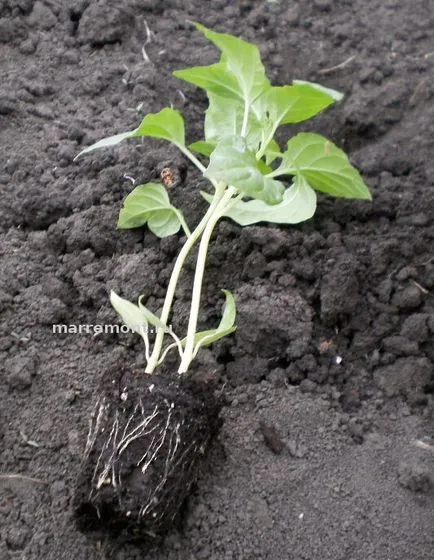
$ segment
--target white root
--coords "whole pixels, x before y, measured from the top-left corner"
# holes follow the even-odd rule
[[[185,460],[191,452],[198,450],[198,445],[195,439],[185,442],[181,449],[181,435],[182,423],[175,413],[175,404],[166,399],[156,405],[150,413],[145,414],[145,408],[141,398],[135,405],[128,418],[123,418],[122,411],[117,410],[110,428],[103,427],[109,407],[105,397],[98,400],[94,409],[90,422],[89,434],[87,439],[85,457],[88,457],[98,437],[106,430],[106,439],[97,458],[93,473],[89,501],[95,498],[99,490],[106,485],[111,485],[114,490],[122,486],[121,471],[121,458],[135,441],[141,439],[146,446],[135,466],[139,469],[142,476],[147,477],[152,470],[156,459],[163,450],[166,455],[162,472],[158,474],[158,482],[151,487],[138,514],[138,519],[151,515],[154,519],[164,515],[164,511],[156,513],[152,511],[159,502],[159,497],[165,485],[172,475]],[[187,470],[192,466],[187,465]]]

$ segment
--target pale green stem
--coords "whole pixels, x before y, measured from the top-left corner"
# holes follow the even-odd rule
[[[175,342],[172,344],[164,351],[162,356],[160,357],[157,365],[159,365],[163,362],[168,350],[176,346],[178,350],[179,354],[182,359],[182,357],[183,352],[182,343],[178,336],[174,333],[171,327],[170,326],[168,331],[165,331],[172,337]]]
[[[247,134],[248,120],[250,106],[248,101],[246,98],[244,108],[243,122],[242,124],[241,135],[242,137],[246,137]]]
[[[264,155],[267,147],[273,138],[276,131],[278,127],[277,126],[273,128],[272,132],[267,138],[267,139],[262,142],[260,150],[256,153],[256,158],[257,160],[261,159]]]
[[[215,225],[225,212],[231,200],[233,195],[237,193],[235,187],[229,187],[226,191],[216,207],[203,232],[199,247],[192,292],[192,300],[185,347],[178,373],[182,374],[186,372],[194,356],[195,338],[197,327],[203,279],[209,243]]]
[[[150,357],[150,349],[149,338],[147,334],[148,333],[143,333],[142,336],[145,346],[145,355],[146,361],[148,361]]]
[[[164,360],[169,351],[178,346],[179,345],[177,343],[173,343],[166,347],[161,356],[159,360],[157,365],[160,365]],[[181,345],[181,351],[179,347],[178,347],[178,351],[180,354],[181,357],[182,355],[182,343]]]
[[[212,218],[217,207],[225,192],[225,185],[218,184],[213,200],[205,215],[195,229],[187,239],[176,260],[169,283],[160,319],[165,325],[167,324],[173,301],[177,284],[186,258],[190,251],[205,229],[208,223]],[[161,328],[157,328],[157,332],[153,350],[149,360],[145,371],[149,374],[153,373],[158,364],[164,340],[165,329]]]
[[[273,178],[282,175],[294,175],[297,173],[297,169],[290,168],[284,169],[286,168],[279,167],[279,168],[267,174],[266,177],[271,178]]]
[[[192,161],[197,168],[203,173],[205,173],[206,169],[206,168],[194,154],[186,147],[182,145],[178,144],[176,144],[176,145],[185,156]]]
[[[182,228],[187,237],[190,237],[191,235],[191,231],[186,223],[182,213],[176,210],[176,214],[180,222]]]

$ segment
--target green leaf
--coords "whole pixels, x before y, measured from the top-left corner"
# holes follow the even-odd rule
[[[249,104],[271,86],[265,75],[265,70],[260,58],[259,50],[256,45],[251,44],[237,37],[212,31],[201,24],[195,23],[196,28],[222,52],[220,62],[208,66],[196,67],[174,72],[175,76],[222,97],[233,99],[241,99]]]
[[[151,231],[159,237],[165,237],[177,233],[183,223],[183,218],[180,211],[171,205],[168,194],[162,185],[154,183],[147,184],[138,186],[128,195],[120,212],[118,224],[118,228],[125,229],[139,227],[147,223]]]
[[[281,125],[293,123],[298,123],[311,118],[325,109],[336,101],[335,96],[328,92],[334,91],[306,82],[297,82],[292,85],[277,87],[272,87],[262,96],[256,101],[253,108],[260,120],[264,122],[264,118],[269,121],[270,125],[274,131]]]
[[[208,92],[209,102],[209,106],[206,111],[204,129],[206,140],[215,144],[225,138],[241,135],[244,112],[244,103],[239,100],[230,99],[226,99],[214,94]],[[262,126],[253,112],[249,112],[246,138],[248,147],[255,151],[258,149],[262,134]]]
[[[96,150],[114,146],[120,143],[124,140],[132,137],[134,131],[127,132],[118,134],[108,137],[98,141],[90,146],[84,149],[75,156],[74,161],[83,155],[92,152]]]
[[[110,293],[110,301],[113,307],[127,327],[140,335],[145,339],[147,337],[148,325],[147,317],[138,306],[119,296],[112,290]]]
[[[143,305],[142,300],[144,296],[140,296],[138,302],[138,306],[142,314],[151,325],[158,327],[162,329],[167,330],[167,326],[154,314],[150,311]]]
[[[75,158],[76,159],[82,155],[91,152],[95,150],[114,146],[126,139],[144,136],[168,140],[178,146],[184,146],[185,142],[184,122],[180,112],[170,108],[165,108],[158,113],[146,115],[139,127],[131,131],[105,138],[82,150]]]
[[[193,143],[188,146],[190,150],[205,156],[208,157],[210,156],[212,152],[215,148],[215,144],[214,144],[210,142],[202,141],[198,141]]]
[[[268,204],[276,204],[281,202],[284,189],[283,184],[262,174],[254,152],[248,149],[244,138],[236,137],[235,138],[227,139],[219,143],[211,155],[209,165],[204,175],[206,177],[217,181],[221,181],[233,186],[246,195],[250,197],[262,200]]]
[[[222,290],[226,298],[223,311],[222,318],[219,325],[216,329],[212,329],[196,333],[194,341],[195,341],[194,358],[197,354],[199,349],[202,347],[208,346],[222,338],[227,336],[236,330],[236,326],[234,326],[236,315],[236,307],[233,295],[228,290]],[[186,338],[180,342],[185,345]]]
[[[293,185],[285,191],[282,202],[271,206],[259,200],[244,201],[238,200],[224,215],[230,218],[240,225],[245,226],[261,222],[266,222],[280,224],[295,224],[309,219],[314,215],[316,208],[316,193],[302,176],[296,176]],[[206,199],[208,203],[211,203],[213,196],[206,193],[201,192],[202,196]]]
[[[229,71],[224,63],[219,62],[208,66],[193,67],[173,72],[173,76],[193,84],[207,91],[225,98],[234,99],[243,99],[242,92],[236,79]]]
[[[371,200],[371,195],[359,173],[350,163],[346,154],[323,136],[312,133],[300,133],[288,141],[287,149],[282,155],[282,162],[278,169],[271,173],[273,177],[286,174],[303,176],[314,189],[337,197],[367,199]]]
[[[179,232],[181,221],[179,217],[179,211],[174,208],[173,209],[161,210],[152,214],[148,221],[148,226],[151,232],[160,238],[164,238]]]
[[[265,70],[261,60],[259,50],[257,46],[241,39],[228,34],[215,32],[198,23],[194,23],[197,29],[222,52],[222,60],[227,68],[237,80],[242,95],[242,99],[251,102],[255,99],[270,87],[269,82],[265,74]]]
[[[185,144],[185,138],[184,121],[182,116],[177,110],[170,108],[165,108],[156,114],[149,114],[145,117],[140,125],[134,132],[134,136],[137,137],[147,136],[159,139],[165,139],[177,145],[184,146]]]
[[[125,299],[120,297],[112,290],[110,293],[110,301],[113,307],[130,330],[139,334],[145,339],[148,333],[148,325],[150,324],[167,332],[168,330],[167,326],[154,314],[145,307],[142,302],[143,296],[140,296],[138,302],[138,306]]]

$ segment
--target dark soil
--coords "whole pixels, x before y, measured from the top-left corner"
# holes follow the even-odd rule
[[[428,560],[432,558],[434,513],[433,499],[434,241],[433,139],[434,135],[432,7],[427,0],[315,0],[308,2],[161,0],[88,1],[4,0],[0,2],[0,53],[2,76],[0,91],[0,187],[1,191],[0,350],[2,373],[0,384],[0,558],[7,560],[190,559]],[[221,384],[228,401],[222,412],[223,428],[183,514],[183,524],[169,535],[159,549],[87,537],[75,529],[72,497],[85,446],[89,420],[104,372],[119,363],[127,368],[144,366],[144,351],[139,338],[129,335],[54,335],[51,324],[102,324],[117,321],[107,299],[110,288],[133,300],[141,293],[154,312],[161,307],[170,271],[182,237],[159,240],[146,230],[120,231],[115,228],[120,204],[132,187],[125,174],[141,182],[158,179],[164,166],[176,170],[179,180],[170,195],[194,225],[205,208],[198,191],[207,185],[194,170],[184,174],[185,162],[175,149],[155,142],[129,143],[74,163],[72,158],[93,140],[137,126],[142,116],[171,104],[184,112],[191,141],[200,138],[205,95],[171,77],[172,70],[216,60],[216,51],[185,22],[189,18],[258,43],[272,82],[282,85],[294,78],[315,81],[344,92],[346,101],[308,124],[281,132],[281,141],[298,129],[320,131],[348,151],[372,190],[373,203],[321,198],[315,219],[296,227],[259,226],[242,229],[226,220],[218,226],[209,258],[200,325],[214,327],[221,311],[221,288],[233,289],[239,306],[238,328],[235,335],[201,354],[196,367]],[[186,327],[193,260],[180,285],[173,322],[178,329]]]

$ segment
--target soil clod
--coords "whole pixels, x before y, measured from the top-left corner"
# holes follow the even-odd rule
[[[75,516],[80,530],[100,530],[135,538],[159,536],[173,525],[198,473],[198,468],[219,428],[219,405],[210,388],[162,375],[144,376],[128,371],[113,375],[106,375],[91,418],[84,459],[78,480],[74,501]]]

